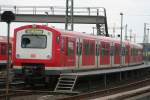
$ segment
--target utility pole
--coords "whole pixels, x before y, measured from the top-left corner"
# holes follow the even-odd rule
[[[147,60],[146,58],[147,62],[148,65],[148,61],[149,53],[148,55],[149,47],[149,28],[147,28],[147,36],[146,34],[147,38],[146,41],[147,39],[146,44],[147,44],[146,47],[147,48],[146,50],[146,54],[147,58],[146,56]]]
[[[122,45],[123,47],[122,42],[122,36],[123,24],[123,13],[121,11],[120,16],[121,14],[121,28],[120,41],[120,67],[122,67],[122,59],[123,61],[122,56]],[[120,80],[122,80],[121,69],[120,71]]]
[[[146,34],[147,40],[146,38],[148,44],[149,42],[149,28],[147,28],[147,36]]]
[[[136,34],[134,34],[134,43],[136,43]]]
[[[128,25],[126,23],[125,28],[125,40],[127,40],[127,29]]]
[[[66,18],[65,23],[65,29],[68,30],[69,30],[73,31],[74,29],[74,25],[73,21],[74,17],[73,19],[73,13],[74,5],[73,0],[66,0],[66,13],[65,20]],[[70,25],[70,29],[69,28]]]
[[[144,32],[143,43],[146,43],[146,27],[147,23],[144,23]]]
[[[115,38],[115,27],[116,25],[114,23],[113,30],[113,38]]]
[[[148,23],[144,23],[144,31],[143,42],[144,54],[144,58],[146,65],[147,63],[147,47],[148,49],[147,45],[148,47],[147,42],[147,37],[148,39],[147,34],[147,27]],[[148,33],[149,35],[149,31],[148,29]]]
[[[132,29],[130,29],[130,43],[132,40]]]

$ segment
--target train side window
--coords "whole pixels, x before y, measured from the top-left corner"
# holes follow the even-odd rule
[[[84,45],[84,55],[89,55],[89,42],[88,44],[85,40]]]
[[[89,55],[94,55],[95,51],[94,53],[94,43],[90,43],[89,46]]]
[[[67,52],[68,56],[73,56],[74,54],[74,42],[73,41],[69,41],[68,44],[68,54]]]
[[[115,47],[115,55],[120,55],[120,47],[116,46],[118,47]]]
[[[61,43],[61,51],[64,51],[64,38],[62,36]]]
[[[5,44],[1,44],[1,55],[7,55],[7,45]]]

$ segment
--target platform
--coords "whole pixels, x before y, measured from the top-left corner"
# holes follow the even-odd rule
[[[61,74],[63,75],[77,75],[78,77],[82,76],[86,76],[90,75],[88,76],[92,75],[105,74],[119,72],[121,72],[133,70],[146,68],[150,67],[150,64],[145,64],[141,65],[127,67],[120,67],[122,68],[118,67],[106,69],[100,69],[92,71],[80,72],[66,73]]]

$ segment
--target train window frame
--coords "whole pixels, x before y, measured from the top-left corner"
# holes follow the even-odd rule
[[[32,48],[33,49],[43,49],[47,48],[47,36],[45,35],[41,35],[29,34],[25,34],[21,36],[21,48],[26,49]],[[23,47],[22,41],[23,37],[24,36],[44,36],[46,40],[45,46],[43,47]]]

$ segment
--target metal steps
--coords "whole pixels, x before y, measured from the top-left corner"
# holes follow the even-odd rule
[[[68,92],[70,91],[70,93],[73,89],[75,85],[77,79],[77,75],[60,75],[58,82],[54,91],[57,92],[61,91]]]

